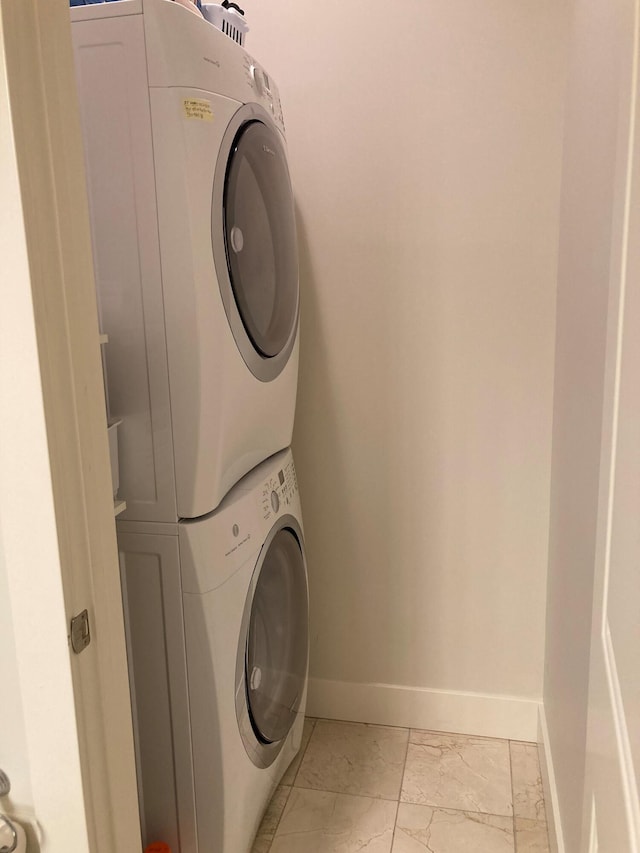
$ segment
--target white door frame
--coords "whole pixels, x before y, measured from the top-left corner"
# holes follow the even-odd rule
[[[140,837],[131,718],[100,357],[87,202],[67,0],[2,0],[0,7],[0,254],[2,261],[2,307],[0,317],[0,558],[5,564],[10,597],[34,814],[40,828],[40,850],[55,853],[140,853]],[[87,607],[93,634],[91,645],[78,656],[68,647],[69,618]]]
[[[640,804],[637,785],[638,725],[640,718],[640,676],[636,670],[640,627],[637,614],[640,570],[640,539],[638,532],[640,513],[640,273],[640,134],[639,120],[640,0],[626,0],[618,5],[621,46],[620,106],[615,211],[613,223],[603,426],[589,690],[589,701],[581,850],[591,853],[640,853]]]

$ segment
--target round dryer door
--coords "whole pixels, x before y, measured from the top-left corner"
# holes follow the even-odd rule
[[[272,530],[262,550],[262,557],[257,566],[247,600],[237,670],[236,707],[243,742],[252,761],[259,767],[269,766],[279,753],[300,709],[306,682],[308,658],[308,607],[306,567],[300,529],[291,516],[282,518]]]
[[[222,298],[235,341],[247,365],[261,381],[272,381],[285,366],[294,344],[298,320],[298,262],[294,204],[285,148],[280,133],[266,112],[256,105],[246,105],[237,112],[228,128],[220,152],[214,185],[212,239]]]

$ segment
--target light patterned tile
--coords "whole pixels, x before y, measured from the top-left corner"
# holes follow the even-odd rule
[[[291,786],[278,785],[268,805],[257,833],[251,853],[264,853],[268,850],[275,833],[291,791]]]
[[[293,785],[295,780],[296,775],[303,757],[314,727],[316,720],[308,718],[304,720],[304,725],[300,749],[286,771],[281,781],[281,784],[288,785]]]
[[[537,745],[515,742],[510,743],[512,775],[514,810],[515,816],[546,822],[546,817],[543,790]]]
[[[423,732],[418,735],[411,732],[412,740],[419,735],[420,743],[409,743],[401,796],[403,802],[436,806],[452,809],[485,813],[504,816],[512,816],[512,801],[509,756],[509,746],[507,741]]]
[[[361,850],[370,853],[390,853],[397,803],[386,800],[296,788],[292,791],[271,848],[271,853],[356,853]]]
[[[547,823],[518,817],[515,820],[516,841],[518,853],[549,853],[550,849],[549,843]]]
[[[509,817],[442,809],[405,803],[401,803],[398,810],[392,853],[514,853],[513,820]]]
[[[296,778],[296,787],[300,787],[398,800],[409,732],[405,729],[318,720],[315,726]]]

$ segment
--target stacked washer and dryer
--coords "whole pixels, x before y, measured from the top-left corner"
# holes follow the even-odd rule
[[[128,505],[118,522],[143,842],[165,841],[174,853],[246,853],[270,796],[300,746],[305,706],[308,653],[307,575],[297,479],[290,449],[298,373],[298,277],[294,211],[280,102],[276,85],[243,48],[199,16],[173,0],[118,0],[72,8],[72,27],[85,146],[89,202],[101,331],[109,337],[105,350],[109,410],[120,419],[120,495]]]

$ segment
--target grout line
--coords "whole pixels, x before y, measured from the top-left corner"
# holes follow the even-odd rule
[[[293,785],[291,785],[283,806],[282,810],[275,825],[274,831],[268,847],[267,853],[270,851],[274,841],[280,824],[293,789]]]
[[[309,719],[312,725],[312,729],[306,744],[299,754],[299,763],[291,783],[291,787],[294,786],[300,771],[305,756],[312,738],[316,730],[317,719]],[[308,720],[305,718],[305,722]]]
[[[514,853],[518,853],[517,850],[516,814],[515,807],[515,791],[514,787],[513,764],[512,741],[508,740],[509,762],[509,767],[511,791],[512,803],[512,811],[513,815],[512,819],[513,829],[513,833]]]
[[[395,841],[399,807],[401,800],[408,757],[409,746],[410,744],[411,731],[409,728],[404,760],[401,777],[400,786],[393,829],[391,849],[390,853],[392,852]]]
[[[526,745],[537,745],[535,741],[530,741],[505,738],[445,730],[433,729],[425,729],[413,726],[397,726],[384,724],[333,718],[321,717],[308,717],[307,719],[317,722],[321,722],[389,729],[400,730],[405,730],[409,732],[409,742],[416,743],[411,738],[411,731],[420,732],[437,736],[446,736],[476,740],[498,742],[507,744],[511,742]]]
[[[432,736],[436,738],[441,737],[445,737],[459,739],[469,741],[475,741],[486,742],[496,744],[510,744],[509,740],[505,738],[500,738],[478,735],[472,735],[460,733],[410,728],[409,741],[417,745],[429,746],[430,744],[421,743],[420,741],[412,740],[411,732],[418,732],[424,735]],[[529,743],[527,742],[519,742],[522,743]]]
[[[331,788],[310,786],[310,785],[298,784],[294,786],[299,790],[304,790],[315,791],[340,795],[360,797],[387,802],[398,802],[400,801],[398,797],[391,797],[381,796],[369,793],[358,793],[336,790]]]
[[[459,814],[478,815],[503,819],[508,819],[512,817],[511,815],[499,814],[488,812],[483,812],[440,805],[436,805],[424,803],[415,803],[407,801],[399,801],[403,804],[422,807],[430,809],[434,811],[440,811],[451,812]]]
[[[313,719],[317,722],[332,723],[343,725],[359,726],[373,728],[389,729],[403,731],[410,731],[411,727],[405,726],[397,726],[391,725],[350,720],[319,717],[308,719]]]
[[[404,784],[404,780],[405,776],[408,757],[409,746],[411,741],[410,740],[410,729],[409,734],[407,741],[400,783],[400,787],[398,795],[398,802],[402,801],[401,800]]]
[[[367,793],[358,793],[335,790],[336,789],[312,787],[301,785],[295,785],[296,790],[311,791],[315,791],[319,793],[330,793],[334,795],[363,798],[371,800],[378,800],[382,802],[397,802],[401,804],[424,807],[429,809],[464,814],[489,816],[503,819],[513,818],[513,814],[502,814],[491,812],[486,812],[437,804],[411,801],[378,796]]]
[[[267,848],[267,853],[270,851],[276,836],[280,824],[293,789],[303,759],[311,739],[315,730],[315,726],[317,721],[315,718],[305,718],[305,722],[310,722],[312,729],[308,740],[304,748],[300,752],[300,762],[292,780],[290,785],[283,785],[282,782],[278,783],[276,791],[280,788],[288,787],[289,791],[285,800],[284,804],[277,821],[276,820],[274,831]],[[298,758],[296,757],[294,761]]]
[[[307,717],[306,719],[322,722],[371,727],[400,730],[405,730],[409,732],[409,740],[411,743],[411,731],[420,732],[437,736],[447,736],[505,743],[516,743],[526,745],[537,745],[536,741],[530,741],[519,739],[502,738],[488,735],[484,735],[436,729],[425,729],[413,726],[399,726],[377,723],[372,723],[354,720],[341,719],[324,717]]]
[[[393,849],[395,841],[397,824],[398,816],[400,801],[398,800],[396,804],[396,807],[393,827],[392,834],[391,845],[389,853],[393,853]]]

